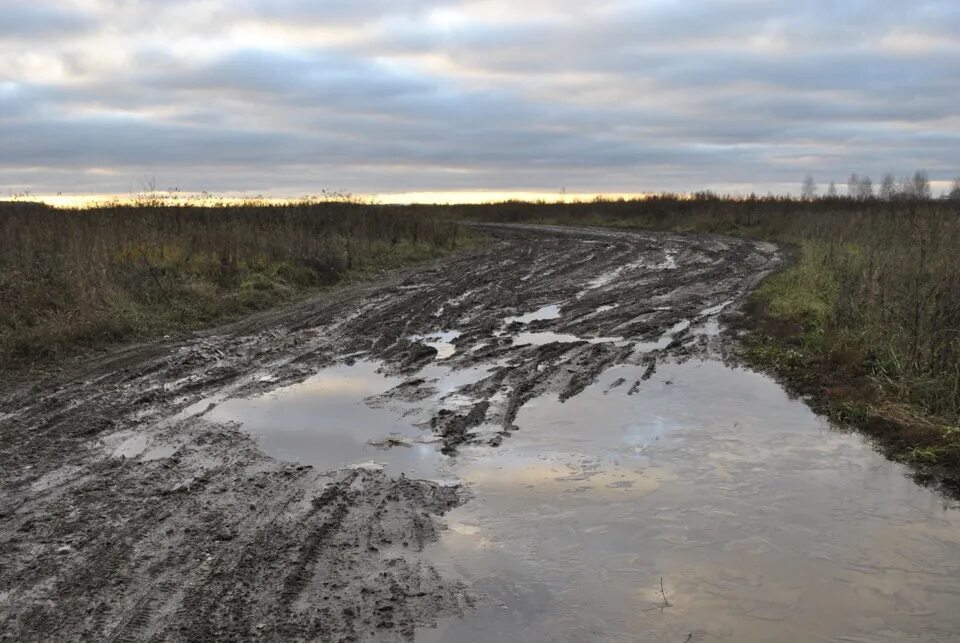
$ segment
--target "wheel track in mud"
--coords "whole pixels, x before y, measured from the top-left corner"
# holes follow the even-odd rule
[[[7,639],[88,638],[108,640],[230,638],[411,638],[415,627],[458,612],[470,603],[462,586],[442,580],[415,553],[437,537],[434,517],[458,503],[458,490],[369,471],[316,472],[264,456],[246,433],[208,421],[190,405],[255,394],[306,379],[322,367],[348,359],[375,360],[388,372],[408,379],[379,398],[386,405],[419,399],[431,407],[440,446],[450,452],[469,441],[507,448],[518,410],[530,399],[549,393],[565,399],[578,394],[605,369],[620,362],[646,365],[722,349],[719,338],[684,328],[666,336],[666,330],[685,321],[693,328],[716,316],[702,311],[742,299],[780,260],[773,246],[728,238],[528,226],[481,226],[493,242],[471,254],[408,270],[198,335],[195,339],[130,347],[79,365],[68,374],[11,389],[0,395],[0,455],[7,465],[0,476],[0,630]],[[455,354],[442,362],[452,370],[489,366],[487,375],[460,388],[469,404],[458,407],[432,395],[418,370],[436,361],[436,351],[409,337],[447,330],[459,330]],[[112,455],[122,437],[140,435],[173,451],[156,459]],[[561,316],[505,327],[504,319],[552,304],[559,304]],[[518,341],[524,332],[580,339],[527,344]]]

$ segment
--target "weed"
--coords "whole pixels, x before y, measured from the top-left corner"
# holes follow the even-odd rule
[[[928,464],[935,464],[939,462],[946,452],[946,447],[931,446],[926,447],[916,447],[909,450],[907,454],[908,460],[919,463]]]
[[[833,421],[841,424],[850,425],[858,425],[864,422],[869,416],[869,408],[862,404],[851,401],[845,401],[831,409],[830,416]]]

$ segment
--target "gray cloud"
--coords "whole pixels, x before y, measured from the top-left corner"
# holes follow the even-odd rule
[[[93,17],[82,12],[25,2],[0,2],[0,10],[2,14],[0,21],[0,37],[14,39],[24,39],[74,32],[84,32],[92,29],[97,24]]]
[[[353,2],[183,0],[165,3],[105,0],[83,4],[89,11],[16,3],[10,12],[3,1],[0,49],[0,189],[125,191],[132,178],[148,172],[186,189],[308,191],[324,188],[369,192],[405,190],[492,189],[620,191],[738,185],[760,191],[793,183],[808,172],[840,181],[852,170],[877,174],[889,168],[903,173],[923,164],[936,179],[960,173],[960,123],[955,106],[960,100],[960,7],[948,0],[913,3],[745,0],[657,3],[545,1],[526,4],[416,0]]]

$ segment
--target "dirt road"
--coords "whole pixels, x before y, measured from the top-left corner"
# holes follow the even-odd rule
[[[540,227],[485,226],[493,242],[473,254],[406,271],[179,342],[135,346],[79,366],[68,375],[21,386],[0,395],[0,635],[6,639],[143,640],[411,638],[417,627],[473,609],[471,588],[441,576],[418,553],[437,538],[444,514],[470,492],[455,485],[418,480],[368,465],[326,470],[273,458],[244,430],[209,413],[225,400],[253,396],[301,381],[328,366],[372,360],[400,382],[379,400],[417,407],[430,418],[420,429],[446,457],[465,446],[509,450],[517,413],[526,402],[547,392],[573,398],[610,366],[629,363],[644,366],[648,378],[661,361],[709,351],[719,343],[715,317],[735,306],[781,258],[771,245],[726,238]],[[484,367],[483,375],[456,388],[456,398],[437,395],[438,382],[424,373],[440,360],[451,371]],[[643,378],[613,383],[631,391],[643,386]]]

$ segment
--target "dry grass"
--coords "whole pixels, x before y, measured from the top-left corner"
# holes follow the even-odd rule
[[[47,363],[71,354],[125,340],[196,328],[283,302],[369,269],[385,268],[441,255],[459,247],[467,237],[458,225],[426,216],[407,216],[394,210],[340,201],[283,206],[171,207],[152,205],[106,207],[87,210],[57,210],[32,204],[0,203],[0,369]]]

